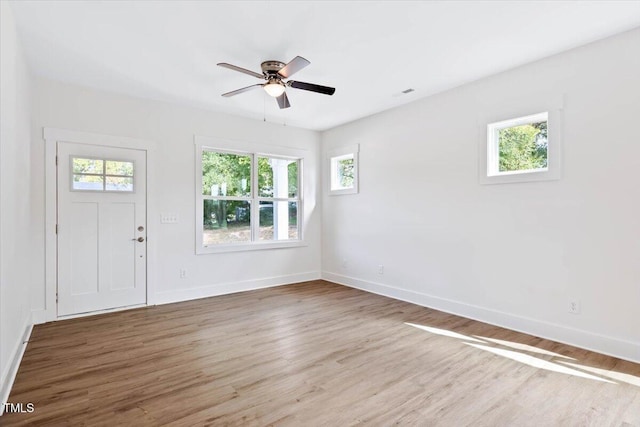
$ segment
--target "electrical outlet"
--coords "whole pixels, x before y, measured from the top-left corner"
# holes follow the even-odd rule
[[[184,278],[183,279],[187,277],[187,273],[186,269],[182,268],[181,270],[180,268],[180,278]]]
[[[579,314],[581,309],[579,300],[571,299],[568,303],[568,312],[574,314]]]
[[[384,273],[384,265],[380,264],[379,266],[378,264],[378,268],[377,270],[379,275],[383,275]]]
[[[346,258],[343,258],[341,264],[342,268],[345,269],[348,267],[348,262]]]

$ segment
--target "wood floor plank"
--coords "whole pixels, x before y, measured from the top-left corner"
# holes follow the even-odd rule
[[[35,412],[28,414],[7,413],[0,418],[0,425],[141,426],[348,426],[352,425],[463,426],[640,426],[640,365],[323,281],[312,282],[38,325],[33,330],[10,397],[10,403],[34,403]]]

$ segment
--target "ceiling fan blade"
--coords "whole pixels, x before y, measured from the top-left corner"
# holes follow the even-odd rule
[[[335,92],[335,88],[308,83],[296,81],[289,81],[287,84],[293,88],[305,90],[319,93],[327,95],[333,95]]]
[[[310,64],[308,60],[300,56],[296,56],[293,60],[291,60],[288,64],[278,71],[278,74],[284,78],[288,78],[294,74]]]
[[[258,87],[262,87],[264,85],[262,84],[256,84],[250,86],[239,89],[229,92],[222,94],[223,97],[229,97],[248,91]]]
[[[264,79],[264,75],[259,73],[254,72],[250,70],[230,64],[226,63],[219,63],[216,65],[226,68],[246,74],[262,79]]]
[[[288,99],[286,92],[283,92],[280,96],[276,98],[279,108],[282,109],[288,108],[291,106]]]

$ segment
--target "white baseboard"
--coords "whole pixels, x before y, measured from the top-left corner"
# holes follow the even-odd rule
[[[2,377],[3,379],[0,385],[0,416],[2,416],[4,409],[4,403],[8,402],[9,396],[22,359],[33,328],[33,324],[29,318],[26,323],[22,337],[16,344],[12,352],[10,361]]]
[[[321,278],[320,272],[309,272],[303,273],[252,280],[225,283],[202,287],[179,290],[174,290],[155,293],[155,304],[165,304],[216,296],[265,288],[319,279]]]
[[[417,292],[403,289],[329,272],[322,272],[322,278],[328,281],[415,304],[513,330],[597,352],[640,364],[640,343],[624,340],[552,323],[503,312]]]
[[[60,320],[77,319],[75,318],[89,317],[104,314],[130,310],[147,307],[148,305],[145,303],[141,304],[137,304],[128,306],[118,307],[88,312],[66,315],[58,316],[56,321]]]

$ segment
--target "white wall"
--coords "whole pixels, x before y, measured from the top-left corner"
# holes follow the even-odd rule
[[[640,140],[637,132],[640,113],[640,29],[629,32],[482,80],[323,133],[323,152],[343,145],[360,144],[360,194],[323,197],[323,277],[338,282],[637,361],[640,357]],[[564,99],[564,146],[562,179],[556,181],[481,186],[478,181],[478,139],[484,137],[482,118],[491,110],[542,94]],[[580,299],[581,315],[568,314],[568,298]],[[384,264],[384,275],[377,274],[377,265]]]
[[[10,385],[13,380],[19,359],[24,348],[22,339],[30,329],[31,319],[29,296],[29,288],[32,260],[30,256],[31,243],[30,168],[30,118],[29,105],[30,77],[17,36],[12,12],[7,1],[0,4],[0,237],[0,403],[7,400]]]
[[[102,134],[138,138],[154,141],[157,145],[150,167],[149,187],[150,209],[148,215],[149,273],[150,301],[160,303],[227,293],[263,286],[320,278],[320,207],[316,189],[320,173],[316,165],[319,152],[319,134],[315,132],[169,104],[99,91],[83,87],[35,78],[33,100],[34,118],[33,159],[42,166],[44,155],[43,127],[51,127]],[[207,136],[292,147],[311,152],[305,164],[305,247],[217,254],[195,255],[195,156],[194,135]],[[43,260],[44,256],[44,175],[42,167],[33,169],[32,178],[40,184],[34,192],[35,209],[40,217],[38,233],[40,237],[34,263],[41,279],[34,290],[36,311],[45,309]],[[160,212],[179,214],[179,224],[160,224]],[[187,269],[187,278],[180,279],[181,268]]]

